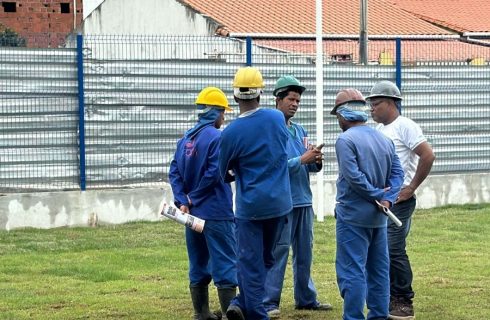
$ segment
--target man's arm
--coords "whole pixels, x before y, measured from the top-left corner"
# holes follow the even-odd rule
[[[219,152],[218,159],[218,167],[219,173],[222,179],[226,182],[231,182],[235,180],[235,177],[230,174],[229,171],[232,167],[232,163],[233,161],[232,156],[232,152],[229,143],[229,139],[225,135],[225,130],[221,135]]]
[[[414,176],[410,184],[402,189],[396,202],[401,202],[406,200],[412,197],[415,191],[426,178],[430,172],[435,159],[435,155],[431,147],[428,142],[424,141],[417,146],[414,151],[419,157],[417,168]]]
[[[184,183],[183,178],[180,173],[178,167],[176,159],[177,155],[177,150],[174,158],[171,162],[169,170],[169,179],[174,197],[174,203],[177,208],[179,208],[183,205],[189,206],[188,201],[186,193],[184,191]]]
[[[339,170],[353,190],[365,199],[372,202],[375,199],[381,199],[386,191],[376,187],[371,184],[364,173],[359,168],[357,161],[357,157],[353,147],[350,142],[338,139],[335,146],[337,156],[339,165]]]
[[[393,145],[393,152],[391,170],[390,175],[388,179],[388,186],[390,187],[385,189],[386,192],[381,201],[385,206],[390,207],[395,203],[398,198],[400,190],[404,180],[404,171],[402,167],[398,155],[395,153]],[[390,204],[386,206],[386,202]]]
[[[322,157],[321,151],[314,149],[308,149],[303,155],[296,157],[288,159],[288,168],[290,173],[295,173],[299,171],[302,165],[308,165],[308,172],[318,172],[321,168],[321,162],[319,166],[316,161],[321,161]]]

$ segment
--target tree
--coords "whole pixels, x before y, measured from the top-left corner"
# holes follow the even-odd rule
[[[20,36],[14,31],[10,29],[7,28],[2,31],[0,31],[0,46],[7,47],[25,47],[26,45],[26,40]]]

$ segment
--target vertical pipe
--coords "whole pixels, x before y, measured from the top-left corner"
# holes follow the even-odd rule
[[[360,63],[364,65],[368,64],[368,26],[368,7],[367,0],[361,0],[360,3],[361,7],[360,8],[360,24],[359,55]]]
[[[76,30],[77,26],[77,3],[76,5],[77,0],[73,0],[73,15],[74,21],[73,30]]]
[[[316,72],[316,129],[317,145],[322,144],[324,140],[323,127],[324,119],[323,88],[323,37],[322,0],[316,0],[316,66],[315,64]],[[322,169],[317,173],[316,196],[316,201],[317,205],[316,207],[317,221],[323,221],[324,219],[324,174],[324,170],[322,165]]]
[[[80,178],[80,187],[82,191],[86,191],[86,184],[85,143],[84,116],[84,81],[83,58],[83,37],[80,33],[77,36],[77,65],[78,87],[79,111],[79,156]]]
[[[250,36],[247,36],[246,39],[246,65],[248,66],[252,66],[252,40]]]

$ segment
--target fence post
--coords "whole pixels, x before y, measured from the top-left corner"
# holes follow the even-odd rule
[[[399,89],[401,93],[402,81],[402,72],[401,68],[402,68],[401,42],[401,38],[396,38],[396,85]],[[397,104],[397,108],[398,108],[401,115],[402,111],[402,105],[399,101]]]
[[[77,68],[78,88],[79,110],[79,161],[80,187],[82,191],[86,191],[86,185],[85,146],[84,114],[84,80],[83,57],[83,37],[80,33],[77,36]]]
[[[246,65],[248,66],[252,66],[252,40],[250,36],[247,36],[246,39]]]

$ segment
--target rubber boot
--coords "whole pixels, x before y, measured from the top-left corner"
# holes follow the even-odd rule
[[[229,306],[231,301],[236,295],[236,287],[234,288],[219,288],[217,289],[218,293],[218,296],[220,304],[222,316],[222,319],[225,320],[227,319],[226,314],[226,312]]]
[[[208,286],[190,286],[190,291],[193,305],[195,314],[194,315],[194,320],[218,320],[219,318],[214,314],[210,312],[209,307],[209,301]]]

